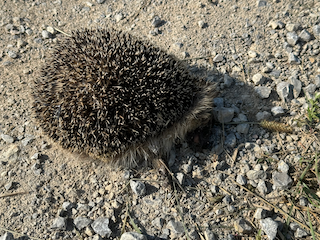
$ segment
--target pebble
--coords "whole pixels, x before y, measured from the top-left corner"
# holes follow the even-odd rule
[[[205,28],[206,24],[204,21],[200,20],[199,22],[198,20],[198,26],[201,28]]]
[[[18,146],[14,144],[10,145],[5,151],[4,149],[0,157],[1,158],[3,158],[7,160],[11,159],[16,158],[18,153],[20,150],[19,146]]]
[[[224,99],[222,98],[214,98],[213,101],[214,105],[219,108],[223,107],[224,105]],[[320,76],[319,74],[319,78],[320,80]]]
[[[61,230],[65,230],[66,228],[66,222],[65,218],[61,217],[58,217],[54,219],[53,222],[53,223],[50,228],[53,229]]]
[[[6,190],[7,191],[11,190],[13,188],[13,184],[11,180],[10,182],[4,185],[4,187]]]
[[[234,148],[236,145],[237,141],[236,137],[234,133],[231,133],[227,135],[225,141],[225,145],[229,147]]]
[[[51,38],[51,33],[46,30],[43,30],[41,33],[43,39],[47,39]]]
[[[183,223],[177,221],[171,220],[167,223],[167,228],[171,230],[174,234],[179,234],[184,233],[184,228]]]
[[[14,142],[14,138],[9,135],[3,134],[1,134],[1,138],[7,143],[13,143]]]
[[[278,227],[278,223],[276,222],[271,218],[266,218],[261,220],[260,219],[260,224],[262,229],[265,233],[267,236],[269,240],[272,240],[276,238]]]
[[[237,232],[247,234],[252,232],[253,230],[253,229],[250,223],[249,223],[243,218],[241,218],[235,221],[234,222],[234,227]]]
[[[268,119],[271,115],[272,114],[266,111],[262,111],[264,112],[258,112],[256,115],[257,122],[258,121],[260,121]]]
[[[237,128],[236,129],[238,133],[247,134],[248,134],[250,126],[248,125],[250,124],[245,123],[237,125]]]
[[[258,53],[252,50],[249,50],[248,53],[249,58],[254,58],[258,57]]]
[[[30,159],[32,160],[36,160],[39,159],[40,154],[38,152],[34,154],[33,154]]]
[[[231,122],[234,116],[234,112],[235,112],[233,108],[229,108],[221,107],[220,108],[216,108],[214,111],[214,115],[215,117],[220,123],[224,123]]]
[[[273,29],[280,29],[284,28],[285,24],[283,22],[279,21],[270,21],[268,25],[269,26]]]
[[[320,37],[320,24],[318,25],[316,25],[312,28],[314,36],[316,37]]]
[[[301,89],[302,85],[301,81],[296,78],[295,76],[291,76],[290,78],[289,76],[289,80],[288,78],[290,84],[293,86],[293,92],[294,98],[298,98],[301,92]]]
[[[31,144],[35,138],[34,137],[34,136],[29,135],[31,136],[26,136],[21,142],[23,146],[27,146],[30,142]]]
[[[180,172],[176,174],[176,177],[180,184],[183,185],[185,181],[185,175],[182,173]]]
[[[272,89],[269,87],[262,86],[260,87],[255,87],[254,89],[255,91],[261,99],[265,99],[269,98]]]
[[[206,229],[204,233],[205,239],[208,240],[217,240],[217,239],[214,233],[208,229]]]
[[[146,187],[144,183],[140,181],[136,181],[130,180],[130,186],[132,190],[136,195],[140,196],[144,196],[146,193]]]
[[[110,237],[110,236],[112,232],[109,228],[108,226],[109,222],[109,219],[104,217],[101,217],[97,219],[91,224],[91,226],[94,232],[98,234],[102,237]]]
[[[163,229],[162,228],[164,224],[164,219],[160,217],[157,217],[153,220],[152,220],[151,224],[157,228],[159,229]]]
[[[5,232],[4,235],[0,236],[0,240],[14,240],[13,234],[9,232]]]
[[[311,35],[307,30],[302,30],[300,34],[299,33],[299,38],[306,42],[309,42],[310,41],[312,36]]]
[[[300,27],[300,25],[298,24],[288,23],[290,24],[286,24],[286,30],[290,32],[294,32],[298,30]]]
[[[291,53],[288,54],[288,61],[290,64],[297,65],[301,64],[301,62],[299,58],[291,52]]]
[[[295,46],[297,43],[299,39],[299,36],[294,32],[288,32],[286,36],[287,40],[287,41],[291,46]]]
[[[119,13],[115,15],[114,18],[116,21],[117,22],[121,21],[124,17],[122,13]]]
[[[289,174],[280,172],[275,171],[272,175],[273,183],[273,189],[276,190],[276,189],[283,190],[288,188],[292,182],[292,179],[287,175]]]
[[[318,89],[320,86],[320,75],[316,75],[314,81],[314,83]]]
[[[273,116],[280,116],[284,114],[284,109],[280,106],[275,106],[271,108],[271,113],[272,111]]]
[[[264,83],[266,79],[262,74],[258,73],[254,75],[253,74],[252,81],[256,84],[254,85],[259,85]]]
[[[120,240],[147,240],[147,237],[145,235],[137,233],[138,232],[125,232],[127,233],[123,233],[120,238]]]
[[[33,30],[31,29],[27,29],[25,30],[26,34],[30,36],[33,32]]]
[[[276,90],[279,96],[283,102],[290,102],[293,98],[293,86],[290,84],[286,82],[281,82],[277,84],[277,86]]]
[[[247,182],[245,177],[242,175],[237,175],[236,182],[243,186],[246,185]]]
[[[74,223],[78,230],[80,230],[90,225],[92,221],[92,220],[85,217],[78,217],[74,219]]]
[[[265,180],[267,176],[265,172],[262,170],[249,170],[246,174],[248,179],[251,180],[256,180],[261,179]]]
[[[299,203],[301,206],[305,206],[306,207],[309,203],[308,199],[307,199],[304,197],[300,197],[299,202]]]
[[[218,63],[218,62],[222,62],[224,60],[224,56],[222,54],[218,54],[213,58],[213,62]]]
[[[278,163],[278,170],[283,173],[288,173],[289,169],[289,165],[285,162],[282,160]]]
[[[98,4],[102,4],[106,1],[104,0],[97,0],[96,1]]]
[[[62,207],[63,210],[68,211],[73,208],[73,204],[69,202],[63,202]]]
[[[296,231],[295,232],[294,236],[298,239],[303,238],[309,236],[309,234],[304,230],[299,227],[298,227]]]
[[[7,53],[7,54],[10,58],[14,59],[18,57],[17,53],[15,51],[9,50]]]
[[[256,5],[258,7],[263,7],[267,6],[267,1],[261,0],[257,0]]]
[[[234,81],[234,79],[228,75],[226,74],[224,74],[224,83],[225,87],[230,87]]]
[[[254,214],[254,218],[260,220],[266,218],[268,213],[265,209],[259,208],[257,208]]]
[[[153,27],[158,28],[162,23],[162,21],[160,17],[159,16],[155,16],[152,21],[151,23]]]
[[[303,88],[304,92],[310,94],[310,95],[314,94],[317,87],[315,84],[309,84],[309,85]]]

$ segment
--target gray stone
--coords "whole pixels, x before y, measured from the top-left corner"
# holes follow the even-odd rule
[[[147,240],[147,237],[145,235],[137,233],[138,232],[125,232],[127,233],[123,233],[120,238],[120,240]]]
[[[293,87],[293,92],[294,98],[298,98],[301,92],[301,88],[302,86],[301,81],[296,78],[298,77],[292,76],[290,77],[289,78],[289,82]]]
[[[73,209],[73,204],[67,201],[65,202],[63,202],[62,207],[63,210],[67,211],[71,209],[72,207]]]
[[[316,25],[312,28],[314,36],[319,37],[320,37],[320,24],[318,25]]]
[[[176,50],[180,50],[182,48],[183,44],[179,42],[177,42],[173,44],[172,47],[172,48]]]
[[[278,94],[282,101],[287,102],[291,101],[293,98],[293,85],[290,84],[286,82],[281,82],[277,84],[277,86],[276,90]]]
[[[238,176],[237,174],[236,182],[240,184],[241,185],[246,185],[247,181],[245,177],[244,176],[239,174]]]
[[[104,0],[97,0],[96,1],[98,4],[102,4],[106,1]]]
[[[224,99],[222,98],[214,98],[213,101],[214,105],[219,108],[224,106]],[[320,80],[320,76],[319,74],[319,78]]]
[[[10,145],[5,149],[7,150],[3,150],[1,156],[0,154],[0,159],[3,158],[7,160],[12,160],[17,158],[18,156],[18,154],[20,150],[19,146],[12,144]]]
[[[231,133],[227,135],[225,141],[225,145],[229,147],[234,148],[236,145],[237,141],[236,137],[234,133]]]
[[[248,53],[249,58],[254,58],[258,57],[258,53],[252,50],[249,50]]]
[[[206,24],[204,21],[200,20],[199,22],[198,20],[198,26],[201,28],[205,28]]]
[[[26,146],[30,143],[35,139],[34,136],[28,135],[30,136],[26,136],[21,142],[23,146]]]
[[[246,174],[248,179],[251,180],[256,180],[260,179],[265,180],[267,176],[265,172],[262,170],[249,170]]]
[[[302,30],[300,34],[299,33],[299,38],[306,42],[309,42],[311,39],[311,34],[306,30]]]
[[[297,43],[299,39],[299,36],[294,32],[288,32],[286,36],[287,40],[287,41],[291,46],[295,46]]]
[[[292,180],[288,174],[286,173],[281,173],[276,171],[272,173],[273,185],[273,189],[278,189],[283,190],[288,188],[292,182]]]
[[[234,79],[228,75],[226,74],[224,74],[224,84],[226,87],[230,87],[234,81]]]
[[[216,108],[214,111],[214,115],[217,120],[221,123],[226,123],[231,121],[234,116],[234,110],[235,109],[231,108],[219,107],[221,108]]]
[[[205,239],[208,240],[216,240],[217,239],[214,233],[208,229],[206,229],[204,233]]]
[[[303,197],[300,197],[299,202],[300,205],[305,207],[308,206],[309,202],[307,198]]]
[[[253,81],[255,85],[259,85],[264,83],[266,79],[262,74],[258,73],[254,75],[253,74],[252,81]]]
[[[114,18],[116,21],[117,22],[121,21],[124,17],[122,13],[117,13],[114,17]]]
[[[290,225],[289,224],[291,230],[296,231],[299,227],[300,225],[299,224],[295,222],[291,222]]]
[[[13,184],[11,180],[10,182],[4,185],[4,187],[6,190],[7,191],[12,189],[13,185]]]
[[[306,237],[309,235],[307,232],[299,227],[295,232],[294,236],[298,239]]]
[[[280,106],[274,106],[276,107],[272,107],[271,111],[274,117],[275,116],[280,116],[284,114],[284,109]]]
[[[155,218],[154,220],[152,220],[151,224],[157,228],[159,229],[163,229],[162,228],[164,224],[164,219],[160,217]]]
[[[250,223],[249,223],[243,218],[241,218],[235,221],[234,222],[234,227],[237,232],[247,234],[252,232],[253,230],[253,229]]]
[[[98,234],[102,237],[110,237],[110,236],[112,232],[109,228],[108,226],[109,222],[109,219],[104,217],[101,217],[97,219],[91,224],[91,226],[94,232]]]
[[[318,89],[320,86],[320,75],[316,75],[314,81],[314,83]]]
[[[271,89],[270,87],[266,87],[262,86],[263,87],[255,87],[254,89],[261,99],[265,99],[269,98],[269,97],[271,93]]]
[[[278,223],[276,222],[271,218],[267,218],[260,220],[260,224],[262,229],[268,237],[268,239],[272,240],[276,238],[278,226]]]
[[[237,125],[237,128],[236,129],[238,133],[248,134],[247,133],[249,132],[249,128],[250,128],[249,124],[245,123]]]
[[[258,112],[256,115],[257,122],[258,121],[260,121],[268,119],[271,115],[272,114],[266,111],[262,111],[264,112]]]
[[[257,0],[256,5],[258,7],[263,7],[267,6],[267,1],[261,0]]]
[[[180,184],[183,185],[185,180],[185,175],[182,173],[180,172],[176,174],[176,177]]]
[[[8,56],[13,59],[17,58],[18,56],[16,52],[12,50],[9,50],[7,53]]]
[[[47,39],[51,38],[51,33],[46,30],[43,30],[41,33],[43,39]]]
[[[26,29],[26,31],[25,31],[28,36],[30,36],[33,32],[33,30],[31,29]]]
[[[38,152],[34,154],[33,154],[30,159],[32,160],[36,160],[39,159],[40,154]]]
[[[231,195],[226,195],[222,200],[222,202],[228,205],[231,204],[232,200],[230,196]]]
[[[224,60],[224,56],[221,54],[217,54],[213,59],[214,62],[219,63],[217,62],[222,62]]]
[[[86,204],[78,203],[77,206],[77,210],[80,211],[90,211],[90,207]]]
[[[155,16],[152,21],[152,23],[151,23],[153,27],[157,28],[158,27],[162,24],[162,21],[159,16]]]
[[[297,31],[300,27],[300,25],[298,24],[288,23],[290,24],[286,24],[286,30],[290,32],[292,32]]]
[[[257,208],[254,215],[254,218],[259,220],[263,219],[267,217],[268,213],[265,209],[259,208]]]
[[[146,187],[144,183],[140,181],[136,181],[130,180],[130,186],[133,192],[139,196],[144,196],[146,193]]]
[[[297,65],[301,64],[301,63],[300,59],[291,52],[291,53],[288,54],[288,61],[290,64]]]
[[[283,22],[279,21],[270,21],[268,25],[269,26],[273,29],[280,29],[284,28],[285,24]]]
[[[14,142],[14,138],[9,135],[1,134],[1,138],[7,143],[13,143]]]
[[[184,233],[184,230],[183,223],[177,221],[171,220],[170,220],[167,225],[167,229],[168,228],[175,234],[179,234]]]
[[[282,160],[278,163],[278,170],[283,173],[288,173],[289,169],[289,165]]]
[[[4,232],[6,233],[0,237],[0,240],[14,240],[13,234],[8,232]]]
[[[74,223],[77,229],[80,230],[90,225],[92,221],[92,220],[85,217],[78,217],[74,219]]]
[[[317,87],[315,84],[309,84],[309,85],[303,88],[304,92],[310,94],[310,95],[314,94],[315,91]]]
[[[61,217],[58,217],[54,219],[53,222],[53,223],[50,228],[53,229],[61,230],[65,230],[66,228],[66,222],[65,218]]]

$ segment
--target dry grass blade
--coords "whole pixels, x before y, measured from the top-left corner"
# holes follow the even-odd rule
[[[71,35],[66,33],[63,31],[59,29],[55,28],[54,27],[55,30],[69,37],[71,37]]]
[[[302,223],[285,212],[281,209],[274,205],[270,203],[266,200],[258,195],[254,193],[245,187],[241,185],[235,181],[232,180],[232,182],[239,186],[239,187],[244,189],[245,190],[249,193],[250,193],[262,201],[276,210],[282,214],[287,217],[292,217],[290,218],[304,228],[310,231],[310,228],[306,225]],[[320,234],[316,232],[314,232],[319,238],[320,236]]]
[[[129,202],[128,201],[130,200],[127,199],[126,207],[126,211],[124,220],[123,221],[123,225],[121,230],[121,234],[119,235],[122,235],[125,231],[125,226],[127,222],[128,214],[129,206]]]
[[[271,131],[278,132],[292,133],[293,131],[292,127],[287,125],[287,124],[277,122],[273,121],[270,121],[264,120],[260,122],[260,126]]]
[[[25,191],[23,192],[10,193],[6,194],[0,195],[0,198],[10,197],[18,195],[30,194],[29,193],[28,191]]]

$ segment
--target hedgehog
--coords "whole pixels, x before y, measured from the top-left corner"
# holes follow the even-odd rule
[[[160,158],[165,159],[175,143],[184,139],[187,133],[208,122],[212,115],[213,99],[217,93],[216,84],[194,76],[189,71],[186,63],[148,42],[135,37],[128,33],[111,29],[84,29],[74,31],[56,44],[46,62],[41,68],[39,75],[34,82],[33,99],[33,107],[36,120],[46,135],[54,141],[59,143],[63,148],[71,151],[85,154],[95,159],[99,159],[115,165],[119,165],[129,168],[134,167],[144,162],[148,164]]]

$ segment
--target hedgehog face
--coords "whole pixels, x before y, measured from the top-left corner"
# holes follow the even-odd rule
[[[177,124],[181,124],[205,97],[212,97],[215,87],[206,96],[204,88],[208,87],[204,80],[199,80],[189,74],[184,65],[172,56],[146,42],[141,41],[128,34],[112,30],[82,30],[73,32],[72,36],[59,43],[46,63],[42,68],[40,76],[35,82],[34,103],[35,115],[42,128],[53,140],[58,142],[65,148],[75,151],[84,152],[95,157],[124,162],[133,160],[124,159],[128,154],[138,158],[147,158],[151,154],[148,145],[155,141],[165,133],[176,128]],[[171,146],[177,136],[182,138],[184,134],[173,133],[174,137],[170,138]],[[212,103],[204,107],[205,111],[211,111]],[[160,145],[161,153],[166,151]]]

